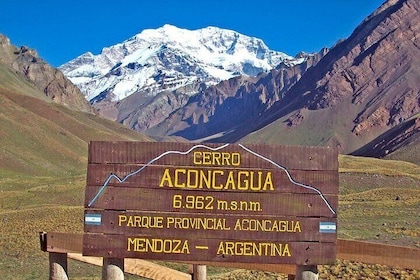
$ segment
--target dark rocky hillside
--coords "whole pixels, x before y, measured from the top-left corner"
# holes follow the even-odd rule
[[[81,173],[86,170],[88,142],[94,140],[133,140],[152,141],[151,139],[120,124],[103,118],[95,114],[78,89],[73,86],[64,76],[61,72],[51,67],[36,56],[34,52],[24,47],[19,49],[10,45],[8,38],[0,36],[0,173],[2,178],[25,175],[48,176],[67,176]]]
[[[416,141],[420,137],[418,131],[418,115],[420,109],[420,3],[415,0],[392,0],[385,3],[361,23],[348,38],[339,42],[327,52],[323,51],[305,64],[293,67],[282,66],[268,74],[259,77],[255,80],[237,78],[206,89],[190,99],[186,105],[173,113],[164,121],[147,129],[146,132],[157,135],[175,135],[198,141],[225,142],[262,142],[299,145],[333,145],[339,147],[341,152],[383,156]],[[387,145],[378,145],[373,153],[369,147],[382,141],[388,135],[393,135]]]
[[[151,135],[175,135],[197,141],[211,141],[225,134],[232,134],[244,136],[264,120],[268,111],[284,97],[289,89],[296,84],[308,69],[317,63],[327,50],[322,50],[319,54],[307,55],[307,60],[303,63],[292,67],[282,64],[268,73],[262,74],[255,78],[243,76],[224,81],[215,86],[201,89],[198,94],[189,99],[186,105],[173,112],[168,118],[144,131]],[[236,141],[229,138],[229,142]]]
[[[57,69],[52,67],[41,58],[38,55],[36,51],[23,46],[19,48],[10,44],[10,40],[6,37],[0,34],[0,63],[8,67],[32,84],[54,102],[60,104],[64,105],[70,108],[86,112],[94,112],[94,110],[86,100],[78,88],[72,84],[70,80],[66,78],[62,72]]]

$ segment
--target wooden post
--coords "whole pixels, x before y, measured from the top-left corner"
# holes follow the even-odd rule
[[[194,272],[194,265],[193,264],[189,264],[188,269],[188,274],[191,275],[191,279],[192,279]]]
[[[67,253],[56,253],[50,252],[49,255],[50,275],[49,279],[52,280],[68,280],[67,271]]]
[[[103,258],[102,276],[102,280],[124,280],[124,259]]]
[[[298,265],[296,268],[296,275],[295,280],[318,280],[319,275],[318,272],[317,265]]]
[[[207,275],[206,265],[193,265],[193,275],[192,279],[195,280],[206,280],[207,276],[206,273]]]

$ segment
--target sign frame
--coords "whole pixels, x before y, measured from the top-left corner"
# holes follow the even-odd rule
[[[85,199],[85,232],[83,240],[83,255],[119,258],[136,258],[178,261],[260,263],[305,265],[334,263],[336,258],[338,191],[338,153],[336,148],[265,145],[175,143],[155,142],[114,142],[94,141],[89,143],[88,172]]]

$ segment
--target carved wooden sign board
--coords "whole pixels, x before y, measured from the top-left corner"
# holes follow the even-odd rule
[[[240,263],[305,264],[330,264],[336,262],[338,187],[338,155],[336,149],[321,147],[307,147],[264,145],[127,142],[104,142],[97,141],[89,143],[88,171],[85,201],[85,232],[83,242],[83,255],[113,258],[132,258],[185,261]]]

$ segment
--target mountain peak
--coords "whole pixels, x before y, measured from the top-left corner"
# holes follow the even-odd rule
[[[297,64],[303,61],[300,59],[296,59],[281,52],[270,50],[261,39],[247,36],[234,31],[210,26],[205,28],[194,30],[183,29],[166,23],[163,27],[155,29],[147,29],[123,42],[109,47],[105,47],[99,55],[93,55],[88,52],[59,67],[67,77],[80,88],[88,100],[92,102],[104,99],[120,100],[136,92],[143,92],[154,95],[166,90],[173,90],[183,86],[201,83],[211,85],[230,78],[241,75],[255,76],[262,72],[269,71],[281,63]]]

